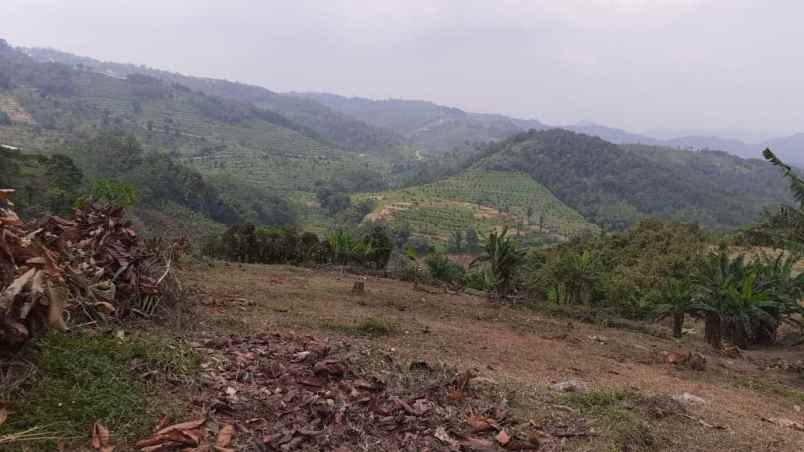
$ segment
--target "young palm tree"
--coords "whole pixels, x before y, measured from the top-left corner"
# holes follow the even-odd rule
[[[775,333],[778,326],[778,304],[770,299],[769,296],[756,288],[757,271],[751,271],[740,281],[734,281],[729,289],[729,294],[722,308],[721,316],[723,320],[723,327],[726,337],[735,345],[743,349],[756,342],[756,338],[761,335],[768,336]]]
[[[734,282],[742,280],[745,272],[744,255],[731,260],[725,246],[721,246],[718,252],[712,253],[705,258],[701,267],[694,277],[702,302],[708,306],[704,313],[705,325],[705,340],[714,348],[720,348],[722,341],[722,314],[729,299]]]
[[[697,315],[708,312],[710,307],[696,299],[693,288],[688,281],[669,279],[662,288],[659,297],[660,304],[657,305],[655,309],[660,320],[671,315],[673,319],[673,336],[677,338],[682,337],[685,318],[687,314]]]
[[[790,317],[794,314],[804,314],[804,309],[799,302],[804,294],[804,274],[796,274],[795,266],[800,260],[800,255],[780,252],[775,256],[764,255],[753,262],[757,274],[756,285],[757,289],[763,292],[777,306],[768,312],[775,321],[769,324],[767,328],[761,328],[756,332],[755,343],[767,345],[776,341],[777,326],[784,321],[804,330],[804,325]]]
[[[505,296],[511,291],[515,271],[522,262],[526,253],[525,249],[521,249],[515,239],[507,236],[508,228],[506,225],[499,234],[495,229],[491,231],[487,239],[483,245],[482,255],[475,259],[470,265],[471,268],[480,263],[487,263],[489,266],[489,270],[494,282],[494,287],[498,295]]]

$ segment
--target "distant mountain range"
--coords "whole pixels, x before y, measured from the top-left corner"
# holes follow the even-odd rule
[[[702,133],[667,138],[666,133],[640,134],[588,122],[560,126],[548,125],[534,119],[522,119],[496,114],[470,113],[454,107],[444,106],[426,101],[393,99],[381,100],[343,96],[327,93],[305,92],[277,93],[263,87],[222,80],[189,76],[155,69],[140,65],[104,62],[51,49],[25,48],[25,52],[38,61],[63,63],[88,68],[110,76],[124,78],[129,75],[141,73],[173,83],[177,83],[213,96],[249,103],[276,112],[315,133],[323,141],[348,150],[375,153],[393,152],[402,147],[411,147],[434,153],[442,153],[479,143],[502,140],[529,130],[543,130],[556,127],[599,137],[616,144],[643,144],[691,150],[720,150],[745,158],[760,158],[762,149],[769,147],[785,160],[797,166],[804,166],[804,133],[775,138],[756,143]]]
[[[461,186],[450,217],[473,221],[459,203],[470,202],[481,217],[485,208],[497,209],[496,216],[517,215],[552,196],[596,225],[617,229],[629,226],[642,218],[655,216],[728,229],[753,222],[765,208],[790,200],[789,190],[778,169],[757,158],[766,145],[792,163],[804,163],[796,151],[804,139],[804,133],[752,146],[738,140],[704,136],[661,139],[586,122],[555,128],[541,122],[494,114],[473,113],[424,101],[366,99],[323,93],[277,93],[265,88],[235,82],[188,76],[129,64],[107,63],[52,50],[12,48],[0,40],[0,109],[8,118],[0,127],[0,143],[46,153],[63,151],[66,145],[111,129],[136,137],[146,150],[160,151],[197,172],[234,205],[258,205],[266,193],[288,198],[305,223],[326,229],[329,219],[315,207],[315,193],[320,184],[349,182],[346,192],[357,193],[405,187],[404,192],[426,193],[434,203],[429,213],[410,208],[404,212],[416,220],[447,215],[434,200],[446,191],[441,181],[450,179]],[[86,159],[78,145],[72,155],[85,173],[95,178]],[[516,173],[519,181],[511,186],[499,172]],[[546,216],[567,228],[568,215]],[[470,198],[476,190],[484,199]]]
[[[747,143],[741,140],[705,135],[693,135],[661,139],[650,136],[632,133],[624,130],[590,123],[580,123],[576,125],[560,126],[562,128],[580,133],[597,136],[613,143],[622,144],[644,144],[690,150],[715,150],[727,152],[745,158],[761,158],[762,150],[769,147],[784,160],[799,166],[804,166],[804,132],[785,137],[776,138],[758,143]]]

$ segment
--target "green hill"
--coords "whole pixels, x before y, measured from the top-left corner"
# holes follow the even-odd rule
[[[431,152],[441,153],[464,147],[470,144],[501,140],[530,129],[544,129],[545,125],[538,121],[512,118],[501,115],[471,113],[452,107],[438,105],[430,102],[391,99],[387,100],[373,100],[362,98],[351,98],[325,93],[294,93],[301,98],[314,100],[341,113],[378,127],[395,131],[416,145]]]
[[[482,232],[504,225],[517,229],[521,234],[542,240],[563,240],[570,236],[584,232],[596,231],[596,227],[587,222],[581,215],[558,200],[549,191],[526,174],[490,171],[469,171],[462,174],[425,185],[378,193],[367,193],[354,196],[356,200],[372,199],[376,200],[376,208],[366,219],[385,221],[396,226],[407,225],[412,233],[440,243],[446,242],[450,233],[475,228]],[[528,218],[529,209],[532,216]]]
[[[123,77],[105,75],[79,66],[39,62],[27,55],[3,44],[0,48],[0,110],[11,116],[11,123],[0,127],[0,143],[45,152],[57,151],[65,143],[93,136],[102,130],[114,129],[137,137],[147,150],[165,152],[209,176],[237,176],[244,183],[275,191],[312,190],[315,181],[335,179],[347,168],[368,166],[385,172],[387,165],[382,159],[344,150],[322,141],[316,132],[280,114],[246,103],[210,96],[190,89],[183,85],[140,74],[129,74]]]
[[[139,65],[104,62],[51,49],[31,48],[24,51],[38,61],[47,62],[52,61],[80,67],[118,78],[124,78],[136,74],[147,75],[171,84],[176,83],[208,95],[252,105],[278,113],[315,134],[321,140],[345,150],[386,155],[404,154],[410,152],[408,143],[402,136],[390,130],[372,126],[363,122],[338,112],[313,100],[274,92],[262,87],[224,80],[189,76],[155,69]]]
[[[488,147],[483,157],[474,164],[474,168],[501,171],[525,172],[541,183],[565,203],[579,211],[589,220],[606,227],[621,228],[644,216],[657,216],[698,223],[715,228],[735,228],[755,220],[765,207],[786,200],[789,195],[785,185],[769,165],[759,160],[746,160],[718,152],[695,152],[636,146],[621,147],[598,138],[558,129],[526,133]]]

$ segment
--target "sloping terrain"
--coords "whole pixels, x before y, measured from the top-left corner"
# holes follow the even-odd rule
[[[697,153],[634,147],[626,149],[598,138],[559,129],[526,133],[500,143],[489,146],[484,157],[473,165],[477,168],[500,171],[525,172],[541,183],[561,200],[597,224],[617,228],[632,224],[641,217],[647,215],[700,223],[709,227],[734,228],[755,220],[765,207],[776,204],[789,196],[784,183],[766,162],[739,159],[720,153]]]
[[[507,225],[526,235],[549,237],[560,240],[579,233],[597,230],[579,214],[554,197],[549,191],[526,174],[486,171],[470,171],[434,183],[381,193],[357,195],[357,199],[371,198],[377,201],[377,207],[367,218],[374,220],[382,220],[397,226],[404,224],[409,226],[411,233],[444,243],[452,232],[462,232],[475,227],[481,234],[493,228]]]
[[[475,369],[478,385],[496,401],[506,400],[511,418],[530,420],[530,427],[554,434],[542,437],[543,450],[597,451],[601,450],[668,451],[760,450],[793,451],[804,447],[804,432],[775,424],[772,420],[804,421],[796,407],[804,401],[800,378],[771,364],[795,359],[796,349],[750,352],[736,358],[715,355],[703,348],[701,338],[691,337],[677,341],[641,333],[606,328],[540,315],[528,310],[490,304],[483,299],[464,295],[434,294],[413,290],[410,283],[338,273],[325,273],[295,268],[219,264],[211,268],[194,268],[187,276],[199,289],[200,328],[220,337],[233,330],[241,334],[288,331],[326,338],[362,357],[361,362],[398,368],[385,374],[388,379],[404,375],[412,362],[426,373],[445,366],[460,370]],[[667,363],[667,353],[701,352],[705,358],[704,371]],[[576,379],[590,386],[587,393],[565,395],[550,388],[553,383]],[[366,280],[366,295],[348,295],[355,280]],[[680,398],[685,392],[703,400],[691,398]],[[440,443],[435,450],[447,450],[447,444]],[[673,396],[687,402],[674,402]]]
[[[544,129],[545,125],[535,120],[526,120],[511,118],[502,115],[469,113],[453,107],[442,106],[427,101],[389,100],[379,101],[361,98],[351,98],[325,93],[293,93],[301,98],[312,99],[335,110],[375,126],[395,131],[426,150],[440,153],[463,147],[470,143],[483,143],[505,139],[515,134],[532,129]]]
[[[394,155],[401,152],[405,152],[406,142],[401,136],[388,129],[374,127],[329,108],[313,100],[273,92],[263,87],[222,80],[189,76],[146,67],[139,65],[104,62],[51,49],[31,48],[24,51],[38,61],[46,62],[51,61],[72,65],[78,65],[113,77],[124,78],[134,74],[144,74],[171,83],[177,83],[191,89],[208,95],[250,104],[279,113],[298,124],[312,131],[321,139],[345,150]]]
[[[240,178],[243,182],[274,190],[310,190],[314,181],[334,178],[346,168],[366,166],[384,168],[386,163],[369,156],[361,156],[321,142],[316,132],[279,114],[245,103],[214,97],[146,75],[134,74],[121,78],[58,63],[41,63],[7,46],[0,49],[0,79],[6,80],[0,87],[0,97],[13,100],[17,116],[21,107],[33,121],[15,121],[9,126],[0,126],[0,143],[46,152],[57,150],[67,141],[93,134],[102,129],[116,129],[134,135],[150,150],[168,152],[207,175],[224,174]]]

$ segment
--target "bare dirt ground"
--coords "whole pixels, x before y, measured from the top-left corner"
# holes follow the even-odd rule
[[[541,450],[796,451],[804,450],[804,378],[779,364],[795,362],[802,357],[802,347],[746,351],[741,356],[727,357],[708,350],[696,334],[677,341],[649,334],[604,327],[541,314],[527,308],[491,304],[484,299],[463,294],[441,293],[438,289],[414,290],[410,283],[338,272],[279,266],[198,263],[184,271],[183,279],[196,289],[193,301],[197,314],[194,327],[208,335],[249,335],[271,333],[308,335],[348,349],[396,363],[425,362],[429,366],[446,366],[460,372],[471,368],[490,394],[507,403],[518,417],[545,431],[571,431],[573,425],[585,425],[581,435],[555,436],[544,442]],[[700,352],[707,358],[705,371],[667,363],[667,352],[688,353]],[[589,385],[587,395],[571,396],[560,394],[549,386],[573,378]],[[675,403],[671,398],[688,392],[704,401]],[[354,282],[365,281],[366,293],[358,295],[350,293]],[[617,396],[611,404],[604,394],[634,394],[637,399]],[[465,446],[463,450],[495,450]]]

